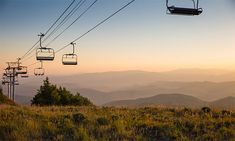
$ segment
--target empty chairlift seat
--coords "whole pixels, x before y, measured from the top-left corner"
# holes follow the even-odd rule
[[[19,66],[17,70],[16,69],[16,74],[27,74],[27,67],[25,66]]]
[[[34,75],[37,76],[43,76],[45,72],[44,68],[43,67],[43,63],[44,62],[40,61],[40,67],[34,69]]]
[[[26,74],[24,74],[20,76],[22,77],[20,78],[28,78],[30,76]]]
[[[166,0],[167,10],[168,8],[169,14],[184,15],[192,16],[196,15],[200,15],[203,11],[203,9],[198,7],[199,3],[199,0],[196,0],[196,3],[195,0],[192,0],[194,6],[193,7],[193,8],[178,7],[173,5],[174,6],[169,6],[169,0]]]
[[[42,48],[38,48],[36,52],[36,59],[39,61],[53,61],[55,56],[54,49],[50,48],[40,47]]]
[[[62,57],[62,61],[63,65],[77,65],[77,55],[75,54],[64,54]]]
[[[71,44],[73,48],[73,52],[68,54],[64,54],[62,57],[62,64],[65,65],[77,65],[77,58],[78,58],[76,54],[75,53],[75,43],[71,42],[73,43],[69,43]]]

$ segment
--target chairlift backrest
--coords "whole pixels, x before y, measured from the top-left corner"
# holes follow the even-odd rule
[[[16,69],[16,74],[27,74],[27,67],[25,66],[19,66],[17,70]]]
[[[53,61],[55,56],[55,54],[54,49],[50,48],[38,48],[36,51],[36,59],[40,61]]]
[[[192,0],[193,4],[193,8],[178,7],[173,5],[171,6],[169,6],[169,0],[166,0],[166,4],[169,14],[184,15],[192,16],[196,15],[200,15],[203,11],[201,7],[200,9],[198,6],[199,4],[199,0]]]
[[[8,66],[6,70],[10,70],[10,68],[17,68],[18,66],[18,62],[7,62]]]
[[[65,65],[77,65],[77,55],[75,54],[64,54],[62,57],[62,64]]]

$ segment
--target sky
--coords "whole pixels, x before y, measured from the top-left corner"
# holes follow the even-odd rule
[[[165,0],[136,0],[136,1],[104,24],[88,34],[76,43],[76,52],[78,56],[78,66],[63,66],[61,62],[61,58],[63,54],[70,53],[72,48],[68,47],[57,54],[54,62],[45,62],[44,65],[47,74],[70,74],[92,72],[130,70],[163,71],[186,68],[200,68],[205,69],[212,68],[230,70],[235,70],[235,7],[235,0],[201,0],[200,5],[204,10],[200,16],[178,16],[166,14]],[[19,57],[23,56],[39,39],[37,35],[40,33],[44,33],[61,14],[73,0],[0,0],[0,69],[5,68],[8,61],[14,61]],[[96,4],[79,20],[49,46],[56,50],[69,43],[87,31],[108,16],[130,1],[131,0],[98,0]],[[81,8],[68,21],[54,36],[58,34],[78,16],[93,0],[87,0]],[[176,0],[171,0],[171,5],[191,6],[191,0],[182,0],[180,3]],[[21,63],[23,65],[29,65],[37,61],[35,56]],[[39,63],[30,67],[30,73],[33,73],[34,68],[39,67]],[[48,42],[53,39],[49,37]],[[76,0],[76,3],[80,0]]]

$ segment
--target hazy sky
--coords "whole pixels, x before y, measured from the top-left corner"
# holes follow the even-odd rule
[[[45,66],[48,74],[58,74],[120,70],[140,70],[157,71],[170,70],[180,68],[206,68],[235,69],[235,4],[234,0],[201,0],[200,5],[204,10],[202,15],[193,17],[185,16],[172,16],[166,14],[165,0],[138,0],[106,23],[83,38],[77,44],[77,48],[79,59],[79,66],[62,66],[61,59],[62,54],[71,52],[71,48],[68,48],[57,54],[54,62],[46,62]],[[0,68],[5,67],[5,61],[14,61],[16,57],[21,57],[39,38],[36,36],[41,32],[45,32],[69,4],[73,0],[0,0]],[[130,0],[98,0],[91,10],[85,15],[50,46],[56,50],[69,43],[73,40],[129,1]],[[85,4],[69,21],[65,26],[71,23],[93,0],[87,0]],[[28,65],[35,62],[35,56],[23,64]],[[190,0],[184,0],[180,4],[191,5]],[[38,66],[34,65],[31,69]]]

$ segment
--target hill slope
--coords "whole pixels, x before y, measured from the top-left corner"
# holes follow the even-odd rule
[[[201,107],[205,105],[207,105],[207,103],[199,99],[194,97],[181,94],[161,94],[152,97],[135,99],[136,100],[126,100],[116,101],[109,103],[105,104],[105,106],[118,106],[116,107],[125,106],[138,106],[155,105],[174,106],[178,106],[193,107]]]
[[[35,140],[44,141],[138,141],[136,140],[145,141],[197,141],[195,140],[202,141],[232,141],[235,137],[235,115],[234,111],[231,111],[231,115],[224,115],[219,118],[217,116],[223,111],[214,110],[210,111],[212,116],[205,116],[200,109],[190,110],[193,113],[186,112],[185,109],[174,109],[154,107],[146,108],[116,108],[76,107],[72,107],[54,106],[52,107],[8,106],[1,107],[0,116],[2,120],[0,120],[0,141],[30,141]]]
[[[12,100],[8,99],[8,97],[3,94],[1,88],[0,91],[0,105],[3,104],[11,105],[15,105],[15,104]]]
[[[235,97],[227,97],[222,99],[221,99],[210,103],[211,108],[212,107],[219,108],[231,109],[235,109]]]
[[[79,85],[74,82],[76,84],[71,85],[67,84],[60,84],[64,86],[74,93],[79,92],[83,96],[89,98],[94,104],[101,105],[113,101],[120,100],[133,99],[149,97],[154,96],[160,94],[170,94],[174,93],[185,94],[193,96],[201,99],[207,101],[215,101],[215,100],[230,96],[235,96],[235,82],[206,82],[208,81],[202,82],[188,82],[168,81],[159,81],[144,85],[133,85],[129,87],[125,87],[119,90],[112,91],[108,92],[104,92],[99,90],[88,88],[80,88]],[[23,96],[32,97],[36,93],[39,86],[32,86],[32,83],[25,83],[18,87],[17,88],[16,93]],[[18,103],[24,103],[26,102],[21,102],[22,98]],[[39,85],[42,83],[38,81]]]
[[[207,101],[213,101],[222,98],[230,96],[235,96],[235,82],[210,82],[206,81],[198,82],[189,82],[169,81],[160,81],[145,85],[134,86],[126,89],[110,92],[109,95],[113,97],[114,100],[130,99],[134,99],[148,97],[154,96],[160,94],[170,94],[174,93],[185,94],[193,96],[201,99]]]
[[[189,96],[181,94],[162,94],[151,97],[135,99],[133,100],[123,100],[115,101],[105,104],[104,106],[126,107],[130,107],[147,106],[152,105],[171,106],[177,106],[182,107],[197,108],[205,106],[209,106],[215,108],[235,109],[235,97],[227,97],[213,102],[209,102],[203,101],[199,99],[192,96]]]
[[[100,105],[113,101],[117,100],[130,99],[134,99],[154,96],[160,94],[169,94],[174,93],[185,94],[193,96],[201,99],[207,101],[213,101],[222,98],[230,96],[235,96],[235,83],[234,72],[214,70],[187,69],[189,70],[179,70],[164,72],[155,72],[133,71],[108,72],[100,73],[93,73],[81,74],[66,76],[50,76],[50,80],[55,84],[59,86],[63,86],[67,88],[74,93],[76,92],[80,92],[82,96],[90,98],[95,104]],[[40,86],[45,78],[43,77],[35,79],[35,77],[31,77],[28,79],[20,80],[20,86],[16,87],[16,95],[32,97],[37,93],[37,90]],[[220,82],[222,81],[230,81],[228,82]],[[25,103],[24,101],[19,103]],[[4,87],[4,88],[6,92],[6,88]]]

